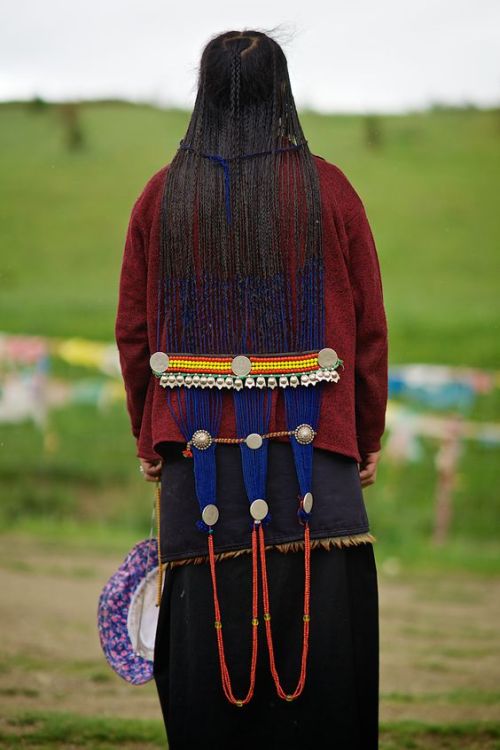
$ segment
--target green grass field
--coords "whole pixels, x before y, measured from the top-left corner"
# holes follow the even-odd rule
[[[52,714],[28,713],[7,724],[7,729],[0,733],[0,739],[10,743],[0,747],[37,749],[60,747],[63,741],[65,747],[86,748],[93,750],[110,750],[117,747],[127,750],[152,750],[165,747],[165,735],[162,723],[158,721],[96,719],[90,720],[67,714]],[[412,722],[401,722],[381,725],[380,750],[455,750],[460,747],[469,750],[498,750],[500,736],[500,723],[468,723],[446,726]]]
[[[390,335],[390,365],[425,362],[499,369],[499,267],[500,215],[497,204],[500,157],[500,110],[478,111],[471,109],[435,111],[377,118],[382,145],[374,150],[366,145],[366,121],[361,116],[324,116],[304,111],[301,120],[312,151],[336,164],[346,173],[365,204],[379,252]],[[170,161],[188,122],[188,113],[113,102],[82,104],[79,117],[85,145],[78,151],[67,150],[60,111],[56,106],[0,105],[0,330],[14,333],[75,336],[113,342],[119,268],[131,206],[152,174]],[[29,579],[54,549],[80,560],[72,569],[76,579],[95,576],[92,555],[107,554],[121,560],[132,544],[148,533],[154,487],[140,480],[124,402],[99,410],[81,404],[51,412],[48,442],[32,424],[0,425],[0,528],[4,549],[0,569],[19,576],[19,586]],[[417,597],[420,575],[437,576],[454,587],[462,574],[473,577],[481,591],[500,574],[500,543],[497,535],[500,501],[497,485],[498,446],[467,443],[461,463],[449,541],[441,549],[432,545],[436,442],[426,439],[422,462],[398,466],[382,461],[377,482],[365,492],[381,573],[413,580]],[[473,693],[464,693],[459,666],[438,660],[428,664],[429,674],[448,675],[447,712],[427,719],[416,707],[435,703],[429,683],[417,691],[409,681],[404,690],[389,676],[384,684],[388,709],[383,708],[382,750],[401,748],[500,748],[499,726],[490,722],[491,695],[496,708],[499,697],[490,684],[498,670],[498,659],[485,670],[490,677],[477,685],[481,711],[477,713]],[[18,708],[0,726],[0,747],[52,748],[65,747],[162,747],[164,733],[160,724],[93,719],[59,711],[57,692],[41,713],[34,715],[24,684],[46,668],[34,663],[15,672],[21,682],[11,689],[8,666],[0,697]],[[467,419],[500,422],[499,390],[480,397],[465,414]],[[70,378],[87,376],[89,372],[54,360],[52,373]],[[453,643],[457,660],[471,658],[473,644]],[[415,644],[418,634],[402,627],[399,643]],[[35,561],[18,551],[31,544],[42,550]],[[420,723],[398,722],[400,705],[406,706],[405,717],[418,715]],[[15,661],[23,649],[13,644],[9,657]],[[460,703],[459,719],[452,709],[455,699]],[[431,650],[434,636],[420,646]],[[392,643],[385,644],[385,655],[392,654]]]

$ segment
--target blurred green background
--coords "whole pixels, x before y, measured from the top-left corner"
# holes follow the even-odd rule
[[[365,203],[379,253],[389,327],[389,364],[424,363],[467,366],[493,370],[499,367],[499,241],[498,178],[500,167],[500,110],[438,107],[405,115],[329,116],[304,111],[300,117],[312,151],[342,168]],[[190,113],[112,101],[56,105],[34,102],[0,104],[0,208],[2,243],[0,274],[0,331],[59,337],[77,336],[113,343],[119,272],[129,215],[134,201],[151,175],[171,160],[186,127]],[[0,426],[0,520],[2,571],[82,581],[92,579],[98,588],[134,543],[148,534],[154,487],[140,479],[124,401],[99,410],[83,403],[50,411],[49,440],[30,422]],[[461,602],[458,581],[475,574],[470,594],[484,617],[491,616],[489,596],[500,572],[498,465],[499,445],[466,441],[453,498],[453,518],[446,543],[437,547],[432,541],[436,479],[436,440],[422,438],[422,460],[400,464],[382,459],[376,484],[365,491],[382,584],[398,603],[397,586],[425,577],[425,596],[432,596],[437,580],[448,581]],[[395,725],[387,726],[384,747],[499,747],[497,729],[481,728],[488,735],[482,744],[418,744],[418,731],[408,745]],[[499,387],[462,409],[462,416],[471,421],[500,422]],[[92,689],[111,690],[107,668],[89,657],[87,673],[73,654],[65,672],[73,676],[83,669]],[[414,702],[410,686],[388,685],[382,716],[393,719],[406,715],[392,708]],[[27,675],[50,667],[6,655],[2,669],[22,686]],[[482,708],[500,705],[500,693],[493,687],[499,664],[489,666],[490,683],[476,686]],[[53,359],[50,373],[70,380],[89,376],[88,370]],[[454,688],[451,674],[448,705],[476,704],[462,684]],[[434,674],[451,670],[444,653],[428,667]],[[23,705],[32,705],[19,685],[10,696]],[[478,653],[462,644],[462,656],[477,664]],[[487,712],[470,713],[473,719],[492,718]]]

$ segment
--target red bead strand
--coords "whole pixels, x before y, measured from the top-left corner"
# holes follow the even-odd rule
[[[259,528],[259,538],[264,616],[271,671],[279,697],[287,701],[291,701],[297,698],[303,691],[305,684],[309,643],[310,609],[310,534],[309,525],[306,521],[304,537],[305,547],[304,551],[305,569],[303,630],[303,641],[300,677],[295,691],[290,694],[285,693],[280,683],[276,665],[272,638],[271,619],[265,550],[264,532],[261,524]]]
[[[213,534],[209,532],[208,537],[209,555],[213,592],[215,619],[220,668],[223,688],[227,699],[236,706],[241,707],[249,702],[254,694],[257,660],[258,634],[258,541],[255,523],[252,532],[252,650],[250,674],[250,685],[246,696],[242,699],[238,699],[234,696],[224,651],[221,615],[217,591]]]

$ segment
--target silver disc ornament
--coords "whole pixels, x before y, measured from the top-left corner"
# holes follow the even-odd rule
[[[294,432],[297,441],[301,444],[308,444],[312,442],[316,434],[312,426],[306,423],[302,423],[296,428]]]
[[[313,496],[311,492],[306,492],[303,498],[302,502],[302,506],[303,510],[307,513],[311,513],[313,505]]]
[[[196,448],[200,450],[205,450],[211,445],[212,441],[212,436],[207,430],[201,429],[194,432],[191,441]]]
[[[324,368],[333,367],[336,363],[338,359],[337,353],[334,349],[326,347],[320,350],[318,354],[318,362],[320,366]]]
[[[251,360],[247,356],[243,355],[238,355],[233,358],[231,365],[231,368],[234,374],[240,377],[246,376],[250,373],[251,369]]]
[[[261,435],[257,433],[250,433],[245,440],[246,445],[250,448],[254,450],[258,449],[262,446],[263,440]]]
[[[202,515],[202,519],[207,526],[212,526],[216,524],[218,520],[219,516],[219,510],[215,504],[208,504],[203,508]]]
[[[161,373],[165,372],[168,368],[169,364],[169,357],[166,353],[158,351],[151,355],[150,360],[150,365],[151,369],[155,372]]]
[[[268,506],[267,502],[263,499],[256,499],[251,503],[250,508],[250,513],[253,519],[260,522],[267,516],[268,512]]]

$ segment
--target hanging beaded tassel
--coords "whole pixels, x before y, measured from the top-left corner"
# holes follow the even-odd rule
[[[271,672],[279,697],[289,702],[296,699],[302,692],[305,686],[309,640],[310,606],[310,534],[308,521],[305,528],[304,563],[305,561],[304,576],[305,583],[304,592],[303,639],[300,674],[296,689],[293,693],[287,693],[282,687],[277,670],[272,636],[270,602],[265,551],[264,530],[260,525],[259,532],[260,552],[264,617]]]
[[[236,706],[241,707],[249,702],[254,695],[258,649],[258,570],[257,566],[258,561],[257,531],[255,523],[252,532],[252,618],[251,622],[252,630],[252,647],[249,689],[245,697],[240,700],[234,696],[225,656],[221,614],[217,589],[214,548],[212,530],[210,530],[208,539],[209,547],[209,558],[214,600],[215,622],[220,667],[224,692],[228,700]]]
[[[214,528],[219,518],[216,494],[216,437],[219,433],[222,401],[222,393],[215,389],[198,390],[177,388],[167,391],[167,402],[171,412],[189,444],[193,446],[189,453],[193,459],[196,494],[200,505],[201,517],[197,524],[198,529],[207,533],[208,547],[214,606],[214,625],[216,632],[221,678],[224,692],[228,700],[236,706],[241,707],[250,701],[253,695],[255,683],[258,643],[257,633],[258,621],[258,543],[256,529],[252,534],[252,648],[249,689],[245,697],[237,698],[233,691],[225,654],[222,619],[217,587],[215,554],[214,547]],[[176,396],[178,411],[172,406]],[[186,396],[183,402],[180,394],[182,390]]]
[[[284,389],[285,407],[289,429],[296,425],[292,443],[294,459],[300,490],[299,506],[297,512],[299,520],[304,526],[304,595],[303,618],[303,638],[300,675],[296,688],[293,692],[286,692],[281,685],[276,663],[272,632],[269,590],[265,552],[265,544],[263,528],[259,528],[259,534],[264,618],[271,671],[278,695],[282,700],[291,701],[297,698],[302,692],[305,686],[310,627],[310,535],[309,520],[311,515],[313,502],[312,489],[313,441],[316,431],[323,384],[312,388],[300,387],[296,389]]]
[[[267,503],[265,505],[268,452],[268,440],[260,437],[269,431],[271,408],[271,391],[267,388],[260,390],[253,389],[249,391],[233,391],[237,431],[240,435],[246,435],[246,439],[240,443],[241,456],[244,480],[250,505],[250,515],[255,519],[261,521],[267,518]],[[259,516],[254,515],[260,506]]]

